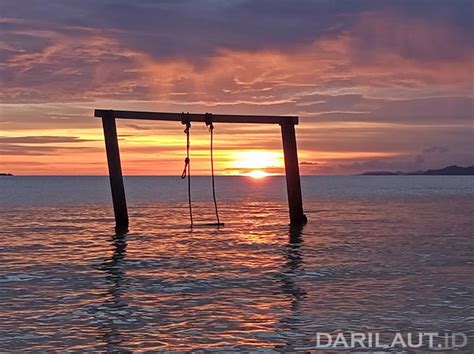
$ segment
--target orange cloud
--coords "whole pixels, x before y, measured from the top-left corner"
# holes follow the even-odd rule
[[[165,111],[188,111],[254,114],[290,114],[302,116],[302,122],[298,129],[301,160],[313,163],[302,168],[303,172],[346,171],[347,165],[363,167],[365,161],[411,157],[442,139],[455,147],[449,150],[450,157],[468,161],[461,153],[467,147],[469,103],[472,96],[473,48],[462,48],[456,41],[460,32],[448,26],[409,17],[400,20],[399,14],[366,12],[356,16],[355,25],[333,35],[325,35],[288,50],[274,46],[253,49],[220,47],[199,60],[184,56],[164,58],[126,47],[115,31],[93,32],[83,28],[73,37],[56,29],[14,30],[9,32],[47,40],[46,44],[38,50],[21,50],[8,42],[1,45],[10,55],[0,67],[8,78],[2,82],[2,105],[0,123],[9,136],[76,136],[98,140],[69,143],[44,143],[39,146],[9,143],[0,162],[1,169],[18,173],[104,174],[106,170],[100,122],[91,117],[93,108],[106,108]],[[184,154],[184,136],[180,125],[156,125],[145,122],[121,122],[119,126],[124,169],[127,174],[179,174]],[[216,145],[216,166],[219,173],[259,168],[275,171],[282,168],[281,162],[258,167],[235,163],[236,151],[247,153],[282,154],[279,127],[218,126]],[[196,124],[192,138],[193,167],[196,174],[208,174],[208,133]],[[440,106],[449,106],[454,117],[448,117]],[[396,142],[392,137],[395,130],[400,133]],[[457,55],[447,53],[454,48]],[[434,128],[426,128],[430,120]]]

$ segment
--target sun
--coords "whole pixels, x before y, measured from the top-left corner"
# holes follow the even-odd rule
[[[239,174],[257,179],[261,179],[274,174],[273,172],[278,170],[283,167],[283,157],[281,152],[256,150],[244,151],[234,152],[232,156],[231,170],[233,170]],[[271,173],[267,171],[272,171]]]
[[[245,176],[247,176],[256,179],[261,179],[271,175],[266,172],[261,170],[255,170],[245,174]]]

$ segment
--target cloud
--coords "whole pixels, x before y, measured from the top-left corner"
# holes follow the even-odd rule
[[[381,12],[371,10],[360,14],[358,19],[351,30],[353,53],[355,60],[372,62],[385,57],[389,54],[395,54],[402,58],[428,64],[435,62],[451,62],[464,58],[468,59],[472,58],[472,44],[469,44],[473,28],[472,23],[465,22],[463,28],[448,20],[443,21],[440,16],[432,17],[437,10],[431,11],[425,6],[426,15],[403,12],[397,9]],[[431,4],[430,8],[436,6]]]
[[[119,0],[112,1],[72,0],[67,3],[57,0],[50,0],[47,7],[40,1],[19,1],[13,3],[5,1],[1,8],[3,16],[15,19],[28,19],[40,25],[46,23],[51,27],[92,29],[100,33],[118,33],[125,47],[147,53],[157,59],[183,57],[198,61],[214,55],[218,49],[250,51],[268,49],[291,51],[300,46],[305,46],[318,39],[352,31],[374,42],[378,40],[370,29],[353,31],[360,16],[393,14],[398,21],[392,30],[410,31],[412,21],[421,20],[434,27],[447,26],[460,33],[468,33],[473,27],[471,15],[472,3],[462,0],[447,0],[382,2],[377,0],[348,1],[335,5],[333,1],[300,0],[297,4],[283,0],[245,0],[225,1],[215,0],[159,1],[137,0],[133,1]],[[387,28],[392,23],[386,23],[382,16],[377,16],[380,20],[374,29]],[[471,41],[465,35],[461,40]],[[388,40],[387,45],[394,44]]]
[[[284,1],[133,1],[70,1],[66,7],[62,2],[52,0],[46,5],[37,1],[4,2],[1,7],[4,18],[0,20],[4,39],[3,54],[5,63],[1,68],[3,101],[12,102],[96,100],[100,98],[153,100],[173,97],[184,102],[193,100],[209,102],[211,96],[226,101],[262,101],[267,95],[273,103],[282,97],[281,89],[288,100],[294,86],[299,94],[308,84],[318,91],[346,87],[377,86],[379,90],[386,86],[420,87],[432,80],[441,84],[467,78],[472,71],[472,23],[465,14],[470,4],[464,1],[434,1],[437,5],[414,5],[406,1],[391,3],[376,1],[346,2],[335,7],[332,1],[299,1],[297,5]]]
[[[143,130],[147,131],[152,130],[156,130],[156,126],[154,127],[149,126],[145,125],[131,124],[130,123],[126,124],[127,127],[132,128],[136,130]]]
[[[90,147],[68,146],[69,147],[61,146],[38,146],[32,145],[10,144],[2,144],[0,147],[0,154],[5,156],[9,155],[28,156],[56,155],[67,154],[68,152],[81,150],[83,152],[90,152],[99,151],[99,149],[94,148]]]
[[[474,157],[471,153],[459,150],[451,152],[442,148],[441,156],[436,156],[431,149],[425,149],[420,153],[416,152],[391,156],[382,158],[364,159],[355,159],[355,161],[339,163],[337,171],[340,173],[358,173],[366,171],[388,171],[395,172],[399,171],[406,172],[411,172],[433,168],[441,168],[454,164],[462,166],[471,166],[474,162]],[[434,147],[433,151],[438,151],[438,147]]]
[[[163,1],[85,0],[58,1],[19,0],[0,2],[0,59],[1,129],[19,136],[2,143],[4,153],[60,154],[66,148],[84,148],[92,159],[95,147],[73,140],[83,135],[101,137],[100,120],[92,118],[92,108],[256,114],[299,115],[298,140],[302,161],[319,165],[300,164],[306,173],[347,172],[373,164],[381,168],[462,163],[473,159],[466,152],[472,147],[473,97],[472,1],[468,0],[394,1],[364,0],[343,2],[304,0],[293,2],[282,0],[167,0]],[[168,159],[179,149],[177,143],[169,143],[169,137],[181,134],[181,127],[120,122],[121,146],[127,152]],[[227,153],[237,149],[280,149],[279,129],[218,126],[218,134]],[[203,151],[208,141],[201,139],[197,146]],[[68,131],[63,138],[55,130]],[[237,132],[243,141],[234,143]]]
[[[256,170],[260,170],[271,174],[282,174],[286,173],[284,167],[265,167],[261,168],[226,168],[222,170],[227,174],[237,175],[246,174],[252,172]]]
[[[397,172],[395,171],[410,172],[420,170],[424,167],[423,163],[424,161],[417,156],[415,157],[407,157],[403,158],[397,157],[391,158],[377,159],[373,159],[364,161],[360,161],[342,164],[339,165],[339,168],[347,173],[356,173],[370,171],[384,171]]]
[[[74,143],[74,144],[93,141],[97,140],[85,139],[79,137],[67,136],[16,136],[12,137],[8,136],[0,136],[0,155],[27,155],[31,156],[48,155],[56,155],[69,150],[93,151],[98,149],[88,146],[73,146],[55,145],[58,144],[69,144]]]
[[[336,96],[314,95],[305,97],[303,101],[317,101],[313,103],[303,105],[306,114],[314,116],[318,121],[326,120],[333,121],[337,120],[346,121],[367,121],[423,124],[469,124],[472,122],[474,109],[474,97],[437,97],[410,99],[379,99],[367,98],[361,95],[342,95]]]
[[[0,136],[0,144],[10,143],[29,144],[39,144],[62,143],[72,143],[92,141],[96,141],[98,140],[84,139],[79,137],[65,136],[26,136],[14,137]]]
[[[442,154],[447,152],[450,150],[449,147],[445,146],[431,146],[422,150],[424,154],[425,153],[438,153]]]

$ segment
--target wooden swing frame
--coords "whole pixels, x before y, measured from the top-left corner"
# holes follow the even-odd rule
[[[297,150],[295,127],[298,123],[298,117],[294,116],[238,115],[179,113],[129,111],[123,111],[95,109],[94,116],[102,119],[109,174],[116,226],[118,228],[128,228],[129,220],[120,157],[116,124],[116,119],[128,119],[162,121],[176,121],[185,124],[189,122],[218,123],[261,124],[278,124],[281,128],[283,147],[290,221],[291,225],[300,225],[308,222],[303,210],[301,186]]]

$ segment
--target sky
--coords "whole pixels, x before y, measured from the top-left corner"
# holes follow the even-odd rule
[[[373,170],[412,171],[456,165],[474,165],[473,75],[474,71],[474,2],[470,0],[171,0],[0,0],[0,171],[23,175],[105,175],[107,170],[101,121],[93,117],[94,108],[172,112],[289,115],[300,116],[297,133],[301,174],[352,174]],[[129,175],[180,175],[185,153],[185,136],[180,123],[119,120],[118,127],[123,171]],[[283,173],[280,127],[271,125],[253,125],[215,124],[215,161],[217,174],[244,174],[254,171]],[[191,131],[191,160],[194,174],[209,174],[209,133],[202,124],[193,124]]]

